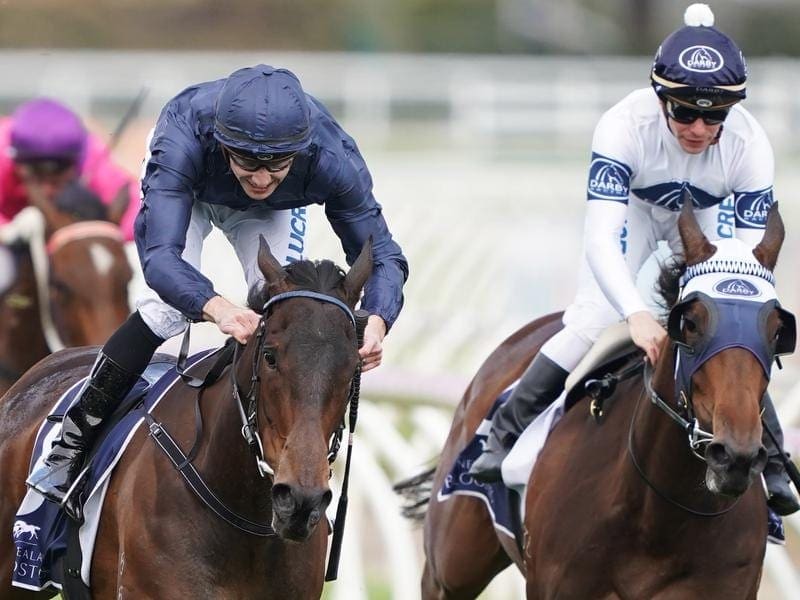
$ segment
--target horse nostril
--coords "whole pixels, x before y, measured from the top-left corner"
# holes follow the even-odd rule
[[[332,492],[329,490],[309,497],[309,505],[311,509],[309,513],[308,521],[309,525],[314,527],[324,514],[327,507],[330,503],[332,498]]]
[[[323,511],[329,506],[332,499],[332,494],[331,490],[327,490],[322,496],[321,506]]]
[[[281,483],[273,485],[272,496],[273,508],[275,512],[284,517],[293,513],[296,506],[296,502],[290,486]]]
[[[708,445],[706,452],[706,459],[709,464],[718,467],[724,467],[729,466],[732,460],[724,444],[719,442],[713,442]]]

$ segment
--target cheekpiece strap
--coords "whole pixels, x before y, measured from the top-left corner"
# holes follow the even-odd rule
[[[680,288],[685,287],[688,282],[695,277],[702,275],[714,273],[737,274],[754,276],[762,279],[775,286],[775,278],[772,272],[761,264],[755,262],[735,260],[730,260],[712,259],[695,265],[688,267],[680,279]]]

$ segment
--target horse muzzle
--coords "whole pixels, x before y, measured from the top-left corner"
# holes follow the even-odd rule
[[[320,520],[324,518],[326,508],[330,504],[332,496],[330,489],[318,490],[307,490],[284,483],[277,483],[272,487],[273,529],[284,539],[301,542],[306,540],[311,536]]]
[[[762,444],[751,448],[735,448],[730,444],[716,438],[707,447],[705,456],[708,467],[706,473],[706,485],[711,492],[730,497],[737,497],[742,495],[762,472],[767,462],[767,450]]]

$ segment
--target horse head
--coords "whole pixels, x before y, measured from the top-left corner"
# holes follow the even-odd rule
[[[352,267],[346,274],[330,261],[301,261],[283,268],[272,255],[266,242],[261,237],[258,262],[266,283],[260,300],[266,300],[260,328],[255,341],[248,344],[252,349],[244,375],[258,376],[259,399],[256,407],[258,430],[264,446],[264,457],[274,472],[272,491],[273,527],[285,539],[302,540],[309,538],[333,497],[329,486],[330,468],[330,443],[343,421],[353,381],[359,367],[358,343],[352,311],[372,270],[371,242],[367,242]],[[243,381],[241,369],[238,381]]]
[[[128,285],[132,276],[132,271],[124,249],[124,240],[118,225],[127,204],[127,190],[110,207],[105,207],[95,195],[76,182],[69,185],[53,201],[40,194],[32,203],[43,215],[44,241],[44,256],[39,256],[39,263],[46,262],[46,266],[36,264],[36,253],[42,254],[42,242],[31,241],[31,247],[42,309],[42,323],[51,351],[63,346],[102,344],[127,317],[130,311],[128,300]],[[39,244],[39,248],[32,248],[35,243]]]
[[[704,457],[707,464],[705,483],[711,492],[733,497],[741,496],[763,469],[767,460],[767,452],[762,443],[761,407],[775,357],[793,351],[795,342],[795,323],[792,314],[779,307],[772,274],[784,236],[783,224],[776,205],[770,211],[762,241],[753,249],[735,238],[709,243],[694,217],[691,200],[685,200],[679,222],[679,230],[684,246],[686,269],[681,278],[680,300],[670,310],[667,330],[675,349],[675,363],[669,366],[675,377],[675,396],[679,409],[696,419],[702,429],[708,432]]]

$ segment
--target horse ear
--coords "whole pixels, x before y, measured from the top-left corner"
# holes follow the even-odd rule
[[[343,284],[347,301],[353,307],[360,297],[361,291],[372,272],[373,265],[372,254],[372,235],[364,244],[358,257],[346,275]]]
[[[753,254],[758,261],[769,270],[773,270],[777,262],[778,255],[785,237],[785,230],[782,218],[778,209],[777,201],[769,210],[764,234],[761,241],[753,250]]]
[[[45,225],[45,231],[47,238],[55,231],[71,223],[70,217],[61,212],[51,200],[47,197],[41,183],[32,182],[25,185],[28,196],[28,203],[33,206],[39,209],[44,217]]]
[[[277,284],[282,284],[286,276],[283,268],[271,252],[269,245],[264,236],[260,234],[259,239],[258,265],[265,279],[268,286],[273,286]]]
[[[129,187],[126,183],[121,188],[110,204],[107,208],[107,220],[119,226],[130,204],[130,198]]]
[[[706,260],[712,256],[717,249],[710,243],[703,233],[694,215],[693,198],[690,192],[686,188],[683,193],[683,204],[678,222],[679,231],[683,245],[685,258],[687,266],[697,264]]]

